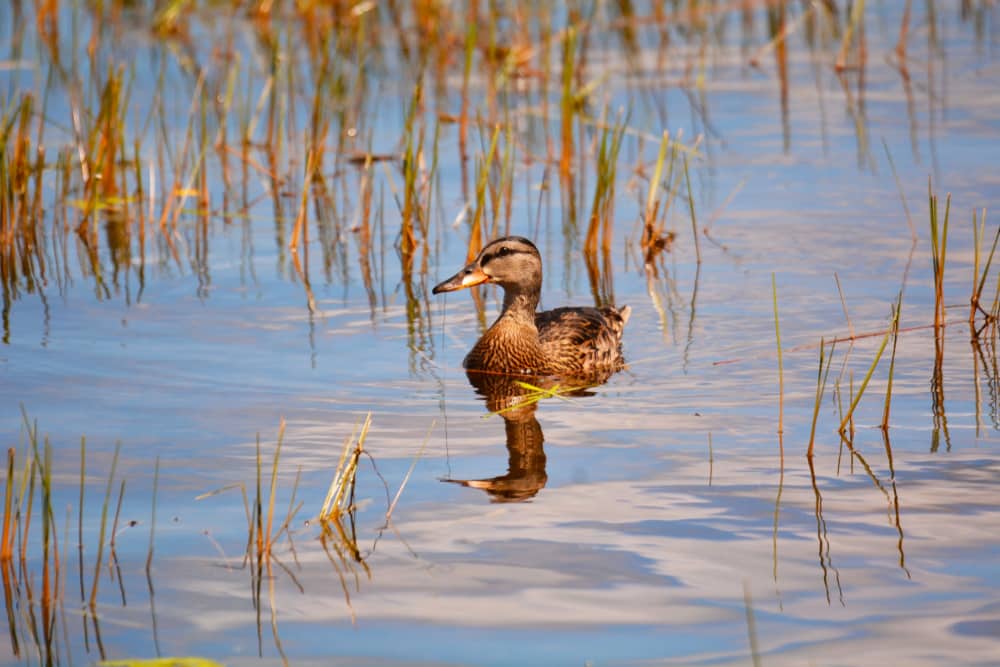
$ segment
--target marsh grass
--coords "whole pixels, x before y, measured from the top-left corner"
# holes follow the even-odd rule
[[[8,449],[7,488],[4,498],[4,530],[0,561],[11,646],[15,656],[22,656],[26,650],[47,664],[59,664],[70,651],[69,633],[64,603],[66,582],[68,538],[72,507],[66,507],[66,522],[60,539],[54,509],[54,447],[48,436],[40,435],[38,426],[22,407],[23,432],[26,436],[23,471],[17,473],[17,449]],[[88,602],[84,585],[82,527],[80,547],[80,589],[85,642],[89,642],[89,630],[92,628],[99,653],[104,658],[97,607],[98,583],[102,569],[107,566],[113,577],[117,577],[123,606],[125,602],[125,591],[117,556],[114,552],[114,533],[110,541],[111,554],[105,563],[103,553],[109,508],[117,464],[118,450],[116,445],[100,520],[94,578]],[[114,518],[117,525],[125,488],[123,479],[119,485],[118,503]],[[81,499],[85,467],[81,457]],[[81,527],[83,509],[79,510]],[[20,544],[15,553],[15,541]],[[81,447],[82,458],[86,447]],[[35,525],[39,531],[33,535]]]
[[[937,452],[942,434],[949,450],[951,445],[945,406],[944,375],[945,328],[944,277],[946,263],[951,197],[950,192],[946,198],[943,221],[939,215],[938,198],[934,193],[930,179],[928,179],[928,202],[935,303],[934,308],[934,360],[931,381],[931,392],[933,423],[931,450]]]
[[[857,0],[851,4],[851,9],[843,34],[840,48],[834,66],[836,70],[841,71],[848,69],[861,69],[865,67],[866,51],[864,44],[864,26],[865,0]],[[853,62],[849,62],[849,53],[851,48],[855,43],[857,37],[858,52],[857,59]]]
[[[2,535],[0,539],[0,561],[8,562],[12,559],[15,533],[13,524],[14,520],[12,509],[13,492],[15,483],[15,458],[16,450],[8,447],[7,456],[7,466],[6,485],[4,495],[4,501]]]
[[[903,295],[901,290],[892,309],[891,320],[891,324],[892,346],[886,386],[886,391],[881,425],[882,432],[887,432],[889,428],[891,406],[897,347],[899,336],[899,325],[901,313]],[[885,439],[886,443],[887,451],[889,446],[888,435]],[[889,457],[891,461],[891,453]]]
[[[319,513],[321,523],[336,518],[349,511],[354,503],[354,497],[358,464],[361,456],[364,451],[364,442],[371,425],[371,413],[369,412],[366,416],[358,431],[345,440],[338,465]]]
[[[627,119],[619,115],[612,126],[606,123],[607,110],[605,110],[605,119],[595,163],[596,175],[591,211],[583,248],[583,255],[587,268],[595,305],[613,305],[614,299],[612,280],[611,251],[614,221],[615,188],[618,158],[627,124]],[[600,262],[598,256],[600,250]]]
[[[101,510],[97,550],[93,580],[91,585],[89,603],[92,612],[96,609],[97,597],[101,570],[103,566],[103,554],[105,541],[108,511],[121,447],[120,440],[115,447]]]
[[[461,169],[461,201],[474,208],[467,243],[472,256],[488,236],[507,232],[516,216],[515,178],[523,173],[529,189],[543,164],[542,188],[561,187],[570,243],[574,242],[577,206],[592,197],[590,222],[579,234],[590,259],[596,246],[609,247],[614,234],[610,203],[625,179],[618,148],[628,142],[620,126],[611,131],[591,114],[613,74],[592,65],[619,55],[627,71],[641,78],[647,49],[661,68],[676,57],[686,73],[678,84],[706,122],[705,77],[717,39],[728,32],[727,17],[738,13],[747,46],[761,40],[752,28],[755,15],[764,16],[769,27],[751,62],[774,50],[785,110],[789,100],[788,64],[802,47],[840,69],[865,67],[865,28],[871,17],[862,1],[843,13],[826,4],[801,9],[753,1],[740,7],[654,6],[648,16],[629,3],[573,5],[563,15],[545,6],[495,5],[454,8],[436,3],[277,6],[270,2],[241,3],[220,20],[198,2],[177,0],[132,8],[129,17],[148,26],[150,45],[168,55],[153,73],[114,58],[124,8],[118,1],[100,8],[79,39],[76,9],[71,47],[59,49],[55,6],[34,7],[38,68],[49,75],[44,91],[16,91],[0,119],[0,246],[6,302],[36,291],[55,268],[60,285],[68,285],[72,266],[45,246],[65,242],[63,234],[43,234],[47,225],[75,230],[81,269],[102,299],[114,295],[119,273],[137,273],[141,300],[150,246],[176,267],[192,266],[202,295],[209,293],[211,233],[235,221],[266,216],[255,209],[270,200],[280,256],[305,291],[308,311],[319,310],[308,249],[321,247],[326,282],[347,280],[345,219],[361,206],[370,212],[383,206],[372,200],[389,181],[344,168],[366,137],[397,145],[403,179],[397,194],[401,214],[385,238],[396,239],[402,265],[422,276],[447,211],[432,202],[450,201],[447,192],[432,198],[439,165]],[[641,245],[648,265],[674,238],[663,226],[675,188],[673,163],[677,152],[694,152],[656,126],[627,128],[638,153],[647,139],[661,142],[645,204]],[[374,120],[387,95],[401,103],[400,121],[389,129]],[[610,300],[607,267],[591,260],[597,301]],[[684,163],[696,260],[702,260],[689,166]],[[65,98],[70,109],[69,127],[59,127],[49,110]],[[245,29],[261,48],[255,55],[239,48],[240,29]],[[383,267],[368,262],[366,285],[377,283]],[[187,95],[176,95],[170,76],[181,71]],[[208,29],[214,49],[204,49],[192,38]],[[654,95],[641,86],[629,95],[659,105]],[[362,225],[363,249],[382,242]],[[378,84],[389,73],[401,84],[388,92]],[[936,44],[937,17],[929,8],[931,45]],[[910,19],[908,6],[899,29],[902,46]],[[587,186],[587,163],[596,162],[596,178]],[[421,307],[411,312],[424,326],[429,314]],[[101,221],[112,231],[103,242],[97,233]],[[470,194],[466,164],[477,171]],[[413,256],[421,245],[425,251],[418,269]],[[426,167],[432,131],[434,157]],[[550,166],[560,178],[547,179]]]
[[[929,219],[935,303],[934,308],[934,323],[936,336],[940,336],[940,331],[945,324],[944,277],[946,260],[951,197],[950,193],[947,195],[943,220],[939,217],[938,204],[938,197],[933,192],[930,182],[928,182]]]
[[[274,529],[279,465],[286,424],[283,418],[279,424],[278,434],[270,469],[269,491],[266,498],[268,510],[264,511],[264,497],[262,493],[262,473],[263,465],[259,434],[256,441],[256,473],[255,495],[252,506],[254,513],[250,522],[250,535],[249,542],[255,544],[258,563],[269,559],[277,541],[288,526],[293,516],[290,511],[276,532]],[[298,476],[292,491],[293,500],[297,486]]]
[[[821,339],[819,349],[819,360],[815,395],[808,447],[807,450],[807,457],[812,459],[813,455],[816,429],[823,395],[825,391],[836,344],[834,341],[831,345],[828,353],[826,347],[825,339]]]
[[[982,305],[982,294],[988,278],[1000,236],[1000,228],[999,226],[993,240],[991,248],[981,271],[980,269],[981,245],[985,234],[986,224],[986,210],[984,207],[980,215],[974,208],[972,218],[972,225],[974,237],[974,248],[973,288],[970,298],[970,307],[969,322],[974,332],[980,331],[988,325],[996,321],[995,310],[986,311]],[[974,324],[977,312],[982,313],[984,320],[983,325],[977,329]],[[997,291],[1000,293],[1000,286]]]
[[[694,198],[695,196],[691,184],[688,166],[688,158],[685,154],[683,161],[685,181],[687,192],[687,197],[689,208],[697,264],[701,265],[702,261],[700,246],[699,235],[695,211]]]
[[[890,327],[886,332],[872,362],[855,394],[852,379],[851,400],[847,412],[842,418],[837,430],[848,445],[853,441],[853,426],[848,436],[848,426],[853,418],[854,412],[858,406],[875,371],[889,341],[892,337],[898,316],[898,311],[894,311]]]
[[[666,234],[665,221],[672,197],[673,189],[672,185],[673,167],[677,152],[675,147],[670,151],[670,133],[664,130],[661,140],[645,204],[643,219],[643,228],[640,244],[644,252],[646,267],[655,267],[655,257],[671,244],[673,237]],[[663,179],[663,172],[668,150],[672,153],[669,168],[665,183]],[[659,195],[661,188],[668,195],[664,198]]]

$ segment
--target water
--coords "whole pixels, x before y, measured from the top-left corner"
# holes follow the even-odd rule
[[[0,356],[0,427],[23,467],[26,438],[21,407],[53,445],[54,515],[65,565],[54,641],[30,632],[40,615],[41,545],[34,537],[27,563],[36,596],[28,600],[24,580],[7,596],[11,631],[0,652],[4,664],[92,662],[104,658],[201,655],[232,664],[748,664],[755,653],[763,664],[993,664],[1000,661],[998,571],[996,330],[970,344],[966,305],[973,276],[971,208],[992,206],[999,192],[993,164],[998,133],[995,7],[971,18],[939,6],[931,51],[926,8],[913,9],[909,100],[899,71],[886,62],[901,23],[897,8],[868,8],[865,85],[849,72],[846,90],[830,69],[837,43],[811,52],[800,30],[790,36],[788,109],[783,114],[773,53],[754,70],[740,39],[764,45],[763,9],[752,32],[739,32],[736,13],[699,61],[700,33],[676,36],[667,65],[656,70],[655,30],[643,31],[641,56],[630,71],[608,25],[597,28],[585,80],[597,82],[590,110],[626,108],[631,129],[619,159],[611,259],[614,301],[634,309],[624,337],[629,368],[586,396],[551,398],[504,418],[493,414],[468,383],[460,364],[481,328],[467,293],[432,297],[428,288],[464,264],[469,227],[451,223],[474,194],[463,194],[457,126],[442,123],[427,245],[408,277],[397,252],[402,175],[397,161],[372,169],[374,206],[370,286],[359,258],[361,170],[344,163],[326,175],[339,191],[337,222],[310,220],[305,272],[297,272],[287,247],[302,191],[302,145],[287,146],[276,161],[288,196],[274,206],[259,149],[245,180],[237,150],[230,192],[214,150],[207,163],[213,216],[181,213],[176,233],[149,226],[144,255],[133,236],[124,262],[100,226],[102,282],[95,279],[75,234],[47,234],[48,283],[10,299]],[[521,142],[515,162],[510,231],[535,237],[545,261],[544,307],[595,302],[581,250],[594,183],[594,156],[584,140],[576,147],[580,220],[573,231],[555,165],[545,168],[537,92],[510,93]],[[98,62],[137,63],[129,125],[163,105],[171,152],[180,152],[196,81],[165,41],[128,28],[139,12],[103,29]],[[664,128],[705,135],[690,170],[701,237],[698,265],[682,185],[668,223],[678,236],[655,278],[643,272],[636,241],[657,139]],[[253,494],[260,434],[266,488],[280,420],[286,421],[275,510],[282,522],[291,504],[303,502],[261,579],[242,561],[248,532],[239,490],[195,498],[240,482]],[[368,76],[382,87],[366,95],[351,123],[352,150],[397,151],[410,92],[411,67],[395,52],[375,58]],[[357,479],[358,510],[339,535],[323,540],[315,520],[345,442],[369,411],[373,420]],[[926,200],[927,176],[953,203],[945,280],[948,319],[938,387],[934,378],[933,288]],[[842,445],[836,427],[877,352],[899,289],[905,289],[895,365],[889,459],[880,424],[889,363],[884,357],[855,413],[855,457]],[[80,583],[89,593],[99,541],[100,512],[116,443],[122,442],[116,478],[126,482],[115,545],[120,569],[102,573],[95,621],[80,611]],[[249,22],[194,18],[193,59],[212,65],[207,86],[226,80],[208,45],[232,33],[246,64],[267,52]],[[36,65],[0,71],[0,88],[11,92],[43,86],[50,64],[31,28],[21,58]],[[812,470],[807,459],[821,338],[847,337],[852,331],[873,336],[838,342],[819,413]],[[53,147],[67,142],[69,95],[57,84],[46,113]],[[456,113],[459,83],[441,100],[428,91],[426,143],[431,144],[437,111]],[[77,557],[81,435],[87,442],[82,575]],[[264,78],[259,62],[237,77],[237,99],[258,100]],[[777,284],[785,390],[780,401],[771,281]],[[159,466],[153,565],[146,579],[154,469]],[[890,152],[919,238],[915,246],[883,143]],[[286,108],[301,133],[308,125],[308,94]],[[471,127],[470,153],[482,160],[492,132]],[[680,87],[688,62],[704,67],[704,87]],[[476,69],[471,103],[485,114],[486,76]],[[62,45],[70,49],[72,8],[61,8]],[[141,152],[152,165],[159,139],[149,131]],[[485,292],[487,322],[496,311],[497,294]],[[299,28],[281,24],[277,33],[287,45]],[[245,186],[250,207],[225,200]],[[51,185],[46,214],[62,211]],[[385,510],[405,479],[388,527]],[[156,166],[160,193],[172,177]],[[558,119],[547,129],[559,150]]]

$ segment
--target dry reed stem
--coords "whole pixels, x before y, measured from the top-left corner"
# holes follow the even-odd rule
[[[759,68],[761,59],[773,50],[780,48],[785,48],[786,40],[797,31],[802,24],[811,16],[817,7],[817,3],[812,3],[801,13],[797,19],[791,22],[782,21],[782,27],[773,38],[757,49],[750,58],[748,62],[751,67],[755,68]]]
[[[11,561],[13,553],[14,532],[12,524],[13,520],[11,509],[12,498],[13,494],[15,459],[15,448],[8,448],[7,457],[8,461],[7,470],[7,483],[4,495],[4,503],[2,537],[0,537],[0,561],[5,563]]]
[[[349,510],[349,502],[353,494],[358,461],[363,451],[364,442],[371,424],[371,411],[366,416],[356,440],[353,433],[345,442],[338,465],[319,514],[319,521],[326,521],[338,516]]]
[[[270,554],[273,544],[272,529],[274,517],[274,506],[276,498],[278,471],[278,467],[286,424],[285,420],[282,416],[279,423],[279,427],[275,452],[272,463],[271,477],[266,526],[263,536],[263,553]]]
[[[865,0],[855,0],[852,7],[847,26],[844,32],[839,52],[834,65],[836,71],[841,72],[849,68],[860,68],[864,67],[864,50],[863,46],[859,47],[859,59],[857,63],[848,65],[847,60],[848,52],[853,41],[855,32],[863,32],[864,27],[863,22],[863,16],[865,9]]]

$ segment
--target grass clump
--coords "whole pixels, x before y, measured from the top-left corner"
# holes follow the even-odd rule
[[[339,463],[320,511],[319,518],[322,523],[339,517],[353,508],[358,463],[364,450],[364,442],[371,424],[371,414],[369,411],[360,429],[360,433],[356,433],[345,440]]]

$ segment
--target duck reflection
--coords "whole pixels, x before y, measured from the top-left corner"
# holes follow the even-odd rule
[[[445,481],[485,491],[492,502],[502,503],[527,501],[534,497],[547,483],[546,461],[543,430],[535,415],[541,398],[555,396],[589,396],[594,394],[588,388],[604,382],[612,373],[584,380],[569,381],[553,377],[500,374],[477,371],[467,371],[467,378],[477,393],[484,397],[487,409],[503,418],[508,455],[508,469],[506,474],[490,478],[465,480],[449,479]]]
[[[490,478],[465,480],[451,479],[443,480],[486,491],[493,503],[520,502],[533,498],[547,483],[546,458],[543,445],[544,438],[541,426],[535,416],[540,392],[531,388],[548,389],[535,383],[543,381],[533,376],[520,376],[469,371],[467,377],[477,393],[485,398],[487,409],[503,418],[508,454],[508,470],[506,474]]]

